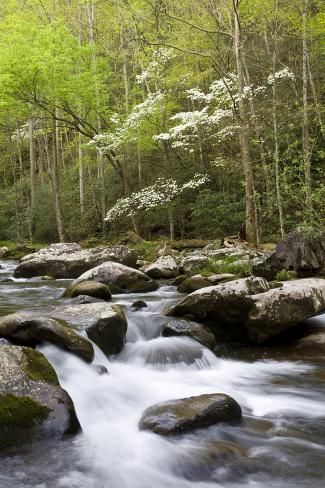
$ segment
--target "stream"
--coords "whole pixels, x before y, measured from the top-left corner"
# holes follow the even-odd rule
[[[95,369],[74,356],[48,344],[40,348],[55,368],[62,386],[72,397],[82,429],[81,435],[63,441],[41,442],[30,445],[2,456],[0,472],[0,488],[199,488],[224,487],[275,488],[308,487],[319,488],[325,486],[325,381],[324,363],[320,359],[292,360],[289,353],[278,357],[261,350],[245,348],[238,356],[221,348],[219,357],[190,338],[159,336],[164,319],[162,311],[180,297],[175,287],[162,285],[158,291],[142,295],[136,294],[114,295],[113,303],[124,304],[128,321],[127,341],[124,350],[117,357],[107,359],[97,346],[94,363],[106,366],[110,374],[99,375]],[[243,421],[235,425],[218,425],[173,438],[164,438],[152,433],[139,431],[138,422],[145,408],[162,401],[215,392],[227,393],[239,403],[243,410]],[[16,261],[0,261],[0,316],[22,310],[34,310],[38,315],[50,305],[71,302],[60,297],[70,280],[43,281],[12,278]],[[149,307],[133,312],[131,305],[135,300],[144,300]],[[316,318],[320,324],[325,326],[325,315]]]

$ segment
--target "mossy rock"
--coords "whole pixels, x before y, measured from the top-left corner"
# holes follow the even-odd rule
[[[199,428],[205,428],[223,422],[235,421],[241,419],[242,414],[240,405],[234,399],[227,395],[219,393],[215,393],[169,401],[149,407],[144,413],[139,423],[140,430],[149,430],[157,434],[167,436],[181,434],[185,432],[189,432]]]
[[[47,317],[35,317],[31,315],[22,313],[16,313],[5,316],[0,319],[0,336],[11,340],[12,342],[29,346],[33,346],[44,341],[50,342],[65,350],[71,352],[87,362],[92,362],[94,355],[94,350],[91,342],[78,334],[62,321],[60,322]]]
[[[80,283],[79,283],[68,288],[64,291],[63,297],[74,298],[81,295],[85,295],[100,299],[107,301],[111,300],[111,292],[109,287],[105,284],[93,281],[85,281]]]
[[[80,427],[71,398],[60,386],[55,371],[44,356],[38,351],[26,347],[14,346],[0,346],[0,450],[10,446],[19,447],[26,443],[49,438],[60,437],[78,432]]]

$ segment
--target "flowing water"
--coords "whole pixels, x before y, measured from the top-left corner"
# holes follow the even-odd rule
[[[45,345],[41,349],[55,367],[62,385],[72,397],[82,428],[82,434],[64,441],[42,442],[14,451],[2,457],[0,471],[0,488],[200,488],[221,487],[274,488],[307,487],[319,488],[325,486],[325,441],[324,362],[319,359],[290,360],[290,352],[279,359],[256,348],[242,352],[240,361],[229,354],[219,357],[189,338],[159,336],[164,321],[163,310],[178,298],[174,287],[163,286],[156,292],[144,295],[115,295],[113,302],[125,305],[129,324],[126,347],[118,357],[108,360],[97,347],[95,363],[106,366],[110,375],[99,375],[96,370],[72,355],[62,351],[51,345]],[[155,403],[167,400],[214,392],[222,392],[233,396],[243,408],[243,421],[237,425],[220,425],[173,438],[164,438],[148,432],[139,432],[138,422],[144,410]],[[11,277],[16,262],[3,261],[0,271],[0,309],[1,315],[24,309],[40,311],[50,305],[70,302],[60,297],[68,281],[43,282],[35,280],[16,280]],[[138,312],[132,311],[131,304],[138,299],[145,300],[149,307]],[[325,326],[325,315],[317,319],[321,326]]]

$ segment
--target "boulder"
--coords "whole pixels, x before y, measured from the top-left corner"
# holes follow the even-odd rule
[[[325,279],[317,278],[308,278],[280,283],[274,288],[270,288],[269,284],[262,278],[250,277],[198,290],[188,295],[167,311],[167,315],[189,317],[208,324],[213,331],[217,339],[221,341],[249,342],[259,344],[282,332],[296,325],[300,322],[325,310]]]
[[[201,322],[214,321],[224,322],[228,324],[241,322],[245,313],[247,313],[252,302],[252,295],[269,290],[269,284],[262,278],[250,277],[231,281],[226,283],[200,289],[186,296],[168,310],[166,315],[173,316],[189,316]]]
[[[310,229],[305,230],[296,230],[291,233],[284,239],[278,243],[274,252],[268,253],[262,257],[254,259],[253,272],[256,276],[261,276],[269,280],[273,280],[278,272],[283,270],[288,271],[293,270],[298,272],[300,276],[311,276],[325,273],[325,233]]]
[[[93,345],[86,338],[82,337],[74,331],[67,325],[47,317],[35,317],[29,314],[19,313],[14,313],[0,318],[0,337],[9,339],[15,343],[34,346],[39,343],[46,341],[50,342],[61,348],[71,352],[87,362],[92,362],[94,355]]]
[[[4,257],[8,256],[9,252],[9,248],[7,246],[3,246],[1,247],[0,248],[0,259],[4,258]]]
[[[179,272],[177,264],[175,260],[172,256],[168,255],[166,256],[162,256],[153,263],[148,266],[145,270],[146,274],[152,278],[156,279],[165,278],[172,278],[177,276]]]
[[[191,293],[196,290],[232,280],[233,279],[237,279],[235,275],[228,273],[223,273],[221,274],[217,274],[206,277],[200,274],[194,275],[185,279],[180,283],[178,287],[178,291],[182,293]]]
[[[209,257],[204,255],[192,255],[185,257],[181,262],[179,268],[181,273],[185,274],[189,274],[193,272],[193,270],[204,268],[204,266],[208,263],[209,259]]]
[[[96,343],[106,355],[117,354],[121,352],[124,346],[127,329],[128,324],[123,311],[119,305],[112,305],[109,313],[103,314],[101,318],[95,323],[86,329],[88,337]]]
[[[74,298],[78,296],[83,295],[89,296],[107,301],[111,300],[111,293],[109,287],[105,284],[93,281],[84,281],[68,288],[64,291],[63,297]]]
[[[191,293],[202,288],[208,287],[212,284],[207,280],[208,279],[200,274],[198,274],[187,278],[181,282],[177,289],[180,293]]]
[[[49,316],[65,320],[72,325],[85,330],[89,338],[99,346],[106,355],[117,354],[123,349],[127,328],[127,321],[124,314],[123,307],[119,305],[114,305],[105,302],[101,303],[96,303],[72,305],[57,307],[49,311]]]
[[[325,310],[325,279],[317,278],[304,278],[306,279],[295,280],[283,283],[281,287],[275,288],[270,290],[265,293],[257,294],[252,297],[252,301],[246,321],[246,325],[251,341],[255,343],[260,343],[281,332],[294,326],[300,322]]]
[[[140,430],[149,430],[157,434],[166,436],[179,434],[201,428],[208,427],[223,422],[235,421],[240,419],[242,415],[241,408],[234,399],[227,395],[219,393],[215,393],[164,402],[148,408],[143,414],[139,424]]]
[[[162,336],[166,337],[173,336],[186,336],[191,338],[199,342],[206,347],[213,350],[216,345],[216,340],[212,332],[206,327],[199,323],[183,319],[175,319],[166,323],[163,327],[162,332]]]
[[[140,300],[132,303],[132,308],[135,310],[133,311],[137,311],[143,308],[147,308],[147,304],[143,301]]]
[[[138,270],[125,266],[122,264],[114,262],[106,262],[96,267],[91,269],[83,274],[73,282],[73,286],[85,281],[94,281],[103,283],[109,286],[112,293],[142,293],[156,290],[159,287],[157,283],[145,274]]]
[[[25,347],[13,346],[0,346],[0,448],[13,447],[20,447],[22,444],[44,439],[61,437],[68,434],[75,434],[79,431],[80,427],[71,398],[60,386],[55,371],[41,352]]]
[[[23,277],[28,278],[36,276],[47,275],[57,278],[76,278],[88,270],[104,262],[111,261],[121,263],[128,266],[135,266],[137,259],[137,253],[133,250],[125,246],[101,247],[90,249],[82,249],[78,244],[72,243],[61,243],[59,244],[53,244],[34,253],[23,257],[20,264],[16,268],[14,273],[16,277]]]

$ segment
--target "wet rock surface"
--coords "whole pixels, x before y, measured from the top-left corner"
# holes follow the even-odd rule
[[[0,318],[0,336],[8,339],[16,343],[30,345],[34,346],[45,341],[49,342],[76,355],[87,362],[92,362],[94,355],[93,345],[86,338],[82,337],[73,330],[66,324],[61,323],[48,317],[44,317],[40,316],[36,317],[30,314],[18,313],[14,313]]]
[[[109,304],[104,302],[95,303],[72,305],[57,307],[48,312],[51,317],[64,320],[80,329],[85,330],[89,338],[99,346],[106,355],[117,354],[123,349],[127,328],[127,321],[122,306]]]
[[[84,296],[89,296],[103,300],[108,301],[111,299],[111,293],[109,287],[105,284],[93,281],[84,281],[68,288],[66,290],[63,295],[65,297],[74,298],[81,295]]]
[[[206,347],[213,350],[216,344],[216,340],[212,332],[208,328],[203,325],[196,322],[191,321],[182,319],[175,319],[168,322],[163,327],[162,332],[162,336],[166,337],[177,336],[186,336],[191,338],[199,342]]]
[[[15,446],[19,447],[25,443],[29,443],[33,441],[77,433],[80,427],[71,398],[60,386],[55,371],[44,356],[39,352],[26,347],[12,346],[0,346],[0,448]]]
[[[235,400],[227,395],[218,393],[214,394],[209,394],[169,401],[149,407],[144,413],[139,423],[140,430],[149,430],[157,434],[168,436],[175,435],[224,422],[239,420],[242,415],[241,408]]]

